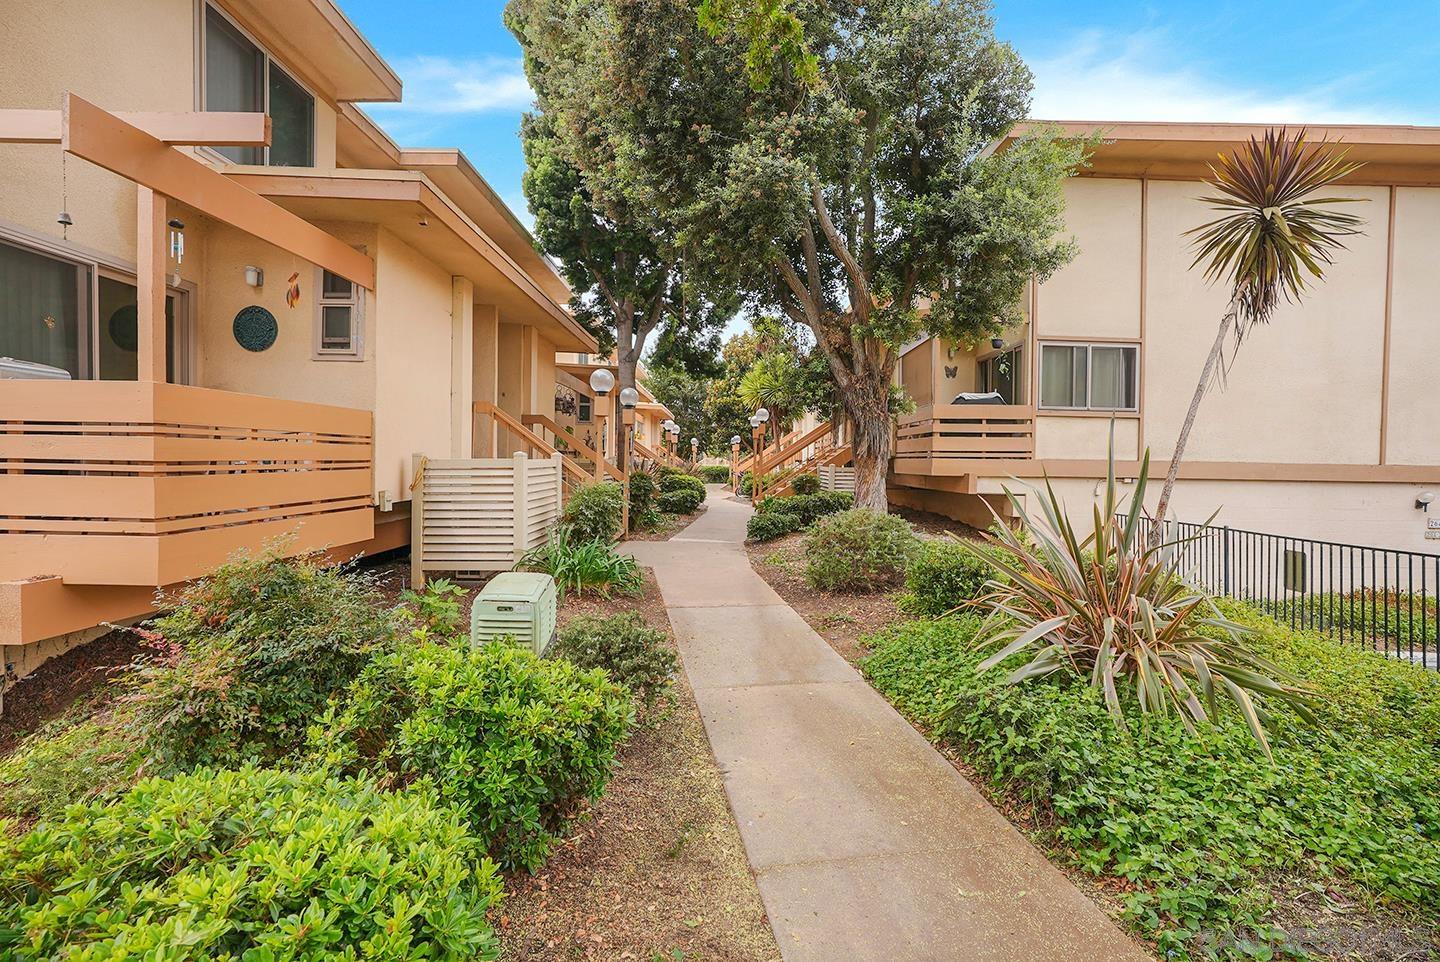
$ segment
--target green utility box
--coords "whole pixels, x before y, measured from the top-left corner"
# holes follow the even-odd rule
[[[472,606],[471,643],[476,646],[508,636],[537,654],[542,654],[555,637],[557,625],[557,590],[553,577],[540,573],[507,572],[495,576],[484,587]]]

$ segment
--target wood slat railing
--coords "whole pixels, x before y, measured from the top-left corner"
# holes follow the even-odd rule
[[[522,416],[521,421],[527,427],[539,425],[551,431],[556,439],[563,442],[566,448],[573,449],[597,467],[595,475],[598,480],[601,471],[615,480],[624,482],[624,474],[619,468],[605,460],[596,450],[585,444],[566,431],[551,418],[542,414],[528,414]],[[559,452],[568,460],[573,460],[565,450]]]
[[[0,581],[49,575],[77,585],[164,586],[208,574],[237,550],[256,550],[272,542],[291,554],[371,539],[374,534],[373,489],[373,417],[368,411],[162,383],[107,381],[2,381],[0,391]]]
[[[1000,459],[1033,459],[1035,452],[1035,408],[1030,405],[971,405],[931,404],[921,406],[911,414],[901,416],[897,429],[894,468],[895,472],[918,474],[945,473],[946,462]]]
[[[488,401],[480,401],[473,404],[475,414],[491,417],[526,444],[534,452],[547,457],[560,453],[557,447],[532,431],[517,418]],[[562,461],[565,473],[580,485],[593,479],[591,473],[586,471],[571,458],[564,457]]]
[[[805,450],[829,436],[832,430],[830,422],[826,421],[805,432],[792,432],[776,450],[764,452],[759,463],[759,473],[763,475],[794,460],[804,460]]]

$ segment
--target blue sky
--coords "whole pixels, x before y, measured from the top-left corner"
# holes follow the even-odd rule
[[[1435,0],[1217,0],[1152,3],[1058,0],[998,0],[995,11],[999,36],[1014,43],[1036,74],[1035,116],[1060,119],[1440,124],[1440,3]],[[400,75],[406,88],[404,105],[371,105],[370,112],[402,146],[458,146],[528,224],[520,185],[523,161],[516,130],[529,100],[517,45],[502,23],[503,0],[340,0],[341,6]]]

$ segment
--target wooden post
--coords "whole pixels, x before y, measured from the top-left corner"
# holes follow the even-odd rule
[[[167,359],[165,309],[166,291],[165,270],[167,263],[167,205],[165,196],[145,186],[137,186],[137,381],[165,382]]]
[[[753,455],[752,466],[751,497],[752,503],[758,504],[761,498],[762,480],[762,465],[764,449],[764,438],[765,428],[764,424],[760,424],[753,431],[753,442],[752,447]]]
[[[598,423],[597,440],[595,447],[597,456],[595,460],[594,476],[597,481],[604,479],[605,442],[608,438],[606,422],[608,415],[598,410],[598,404],[592,414]]]
[[[423,467],[425,460],[423,455],[417,453],[412,455],[412,479],[414,486],[411,496],[411,548],[410,581],[412,590],[418,591],[423,588],[425,580],[423,564],[424,560],[424,547],[423,538],[424,490]]]
[[[635,417],[634,409],[627,408],[622,412],[621,427],[622,446],[621,450],[622,494],[622,517],[621,540],[628,540],[629,522],[630,476],[631,472],[633,428]]]
[[[514,562],[518,563],[528,549],[529,532],[528,527],[529,521],[527,507],[527,473],[528,457],[525,452],[515,452],[512,459],[513,491]]]
[[[730,483],[732,490],[738,494],[739,481],[738,476],[738,464],[740,452],[740,444],[737,442],[731,444],[730,479]]]

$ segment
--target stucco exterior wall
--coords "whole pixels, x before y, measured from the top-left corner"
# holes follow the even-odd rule
[[[1105,459],[1108,453],[1111,420],[1106,417],[1046,415],[1037,417],[1035,428],[1037,458],[1076,459]],[[1139,421],[1135,418],[1115,418],[1115,450],[1118,459],[1135,459],[1139,457]]]
[[[378,231],[375,330],[376,385],[375,390],[375,491],[387,491],[394,501],[408,501],[412,454],[446,455],[451,449],[450,401],[452,276],[383,228]]]
[[[1046,338],[1135,338],[1140,336],[1140,222],[1141,188],[1139,180],[1095,178],[1073,178],[1065,185],[1066,227],[1079,243],[1079,252],[1075,259],[1040,286],[1038,294],[1038,332]]]
[[[1400,188],[1396,189],[1395,249],[1393,273],[1387,462],[1397,464],[1440,464],[1440,345],[1440,188]]]

